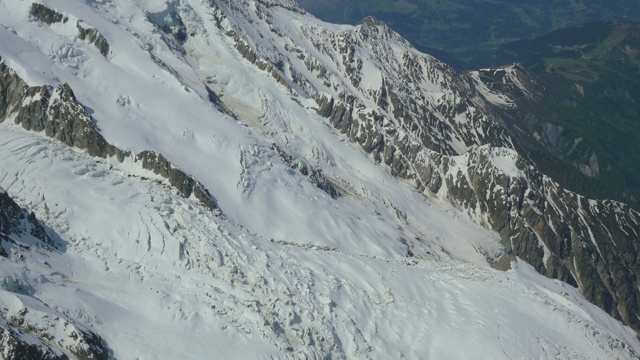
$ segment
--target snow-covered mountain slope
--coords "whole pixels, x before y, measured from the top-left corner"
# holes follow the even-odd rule
[[[573,287],[541,277],[526,263],[518,262],[509,273],[443,256],[438,260],[406,258],[403,253],[372,256],[372,248],[383,247],[389,239],[361,239],[360,250],[338,243],[332,247],[265,238],[215,215],[156,182],[129,177],[100,160],[78,153],[46,138],[19,130],[2,130],[3,174],[18,175],[10,188],[20,202],[27,204],[56,232],[57,252],[41,247],[21,249],[2,262],[4,283],[18,282],[30,292],[3,285],[2,300],[9,316],[42,304],[101,335],[115,358],[185,358],[308,357],[472,357],[481,354],[488,357],[634,358],[640,349],[633,333],[590,303]],[[468,223],[447,220],[445,240],[484,232]],[[52,333],[49,346],[61,348],[71,335]]]
[[[468,96],[475,94],[471,81],[461,80],[443,64],[408,47],[407,43],[382,25],[371,21],[355,28],[325,24],[303,13],[292,1],[67,1],[47,0],[35,5],[28,1],[0,3],[0,54],[3,63],[0,84],[0,186],[21,206],[31,212],[45,225],[50,243],[12,246],[0,263],[2,277],[0,335],[7,352],[42,350],[43,358],[82,358],[75,349],[90,349],[93,358],[143,359],[204,358],[476,358],[636,358],[640,349],[635,333],[586,300],[576,288],[543,277],[521,260],[515,260],[508,271],[492,270],[487,262],[508,253],[493,222],[460,210],[473,208],[456,200],[455,165],[465,172],[463,151],[490,152],[490,168],[508,179],[521,176],[522,164],[510,149],[493,150],[482,143],[510,147],[510,140]]]
[[[472,74],[465,76],[454,73],[448,66],[411,48],[407,42],[384,25],[370,18],[355,27],[321,24],[287,2],[211,2],[218,38],[226,36],[245,59],[282,85],[301,104],[327,119],[326,123],[355,143],[397,178],[407,180],[429,197],[434,196],[463,208],[479,223],[498,232],[508,253],[525,258],[541,272],[579,286],[589,299],[640,331],[640,319],[636,315],[640,306],[640,265],[637,260],[640,249],[640,215],[623,204],[608,202],[589,203],[586,199],[566,192],[533,168],[523,172],[522,181],[502,176],[503,172],[486,156],[467,156],[484,162],[478,164],[468,163],[473,181],[458,181],[468,171],[449,165],[463,152],[480,154],[479,144],[512,149],[518,148],[507,134],[518,130],[512,115],[506,116],[503,110],[515,96],[533,97],[541,96],[529,86],[530,80],[517,67],[506,69],[504,89],[515,89],[507,94],[499,90],[492,92]],[[263,130],[276,141],[287,145],[294,134],[278,139],[289,126],[271,122],[263,124]],[[284,105],[285,113],[268,104],[262,108],[282,119],[290,117],[291,105]],[[514,153],[507,157],[514,167],[529,168],[531,164]],[[183,20],[184,29],[197,28],[198,21]],[[190,19],[190,9],[175,9],[185,19]],[[196,40],[189,39],[183,46],[188,50]],[[205,38],[203,47],[209,47],[212,41]],[[216,72],[213,68],[200,64],[201,68]],[[501,193],[495,192],[501,188],[509,191]],[[304,132],[301,139],[310,138]]]

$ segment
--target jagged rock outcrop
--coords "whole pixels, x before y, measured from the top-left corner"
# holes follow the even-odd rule
[[[6,326],[6,324],[0,324],[0,345],[2,358],[7,359],[21,359],[44,360],[69,360],[68,356],[58,350],[52,348],[45,343],[31,337],[20,330]]]
[[[636,316],[640,308],[640,299],[636,285],[640,277],[640,267],[638,263],[640,252],[640,214],[623,204],[612,201],[601,201],[591,200],[563,189],[556,183],[536,170],[534,166],[522,158],[513,150],[492,148],[483,146],[462,156],[441,158],[448,198],[451,202],[468,211],[473,219],[500,233],[507,255],[515,255],[529,262],[540,272],[550,277],[557,278],[578,287],[589,300],[636,329],[640,329],[640,321]]]
[[[86,43],[93,44],[103,56],[108,57],[110,50],[110,45],[104,36],[98,32],[98,30],[86,24],[80,20],[77,20],[76,25],[78,33],[78,38],[85,41]],[[37,3],[33,3],[30,11],[30,15],[39,22],[49,25],[56,23],[66,23],[69,19],[69,17],[50,8],[42,4]]]
[[[36,20],[49,25],[61,22],[65,23],[68,21],[68,17],[54,10],[49,8],[42,4],[37,3],[33,3],[30,11],[30,15],[34,17]]]
[[[78,21],[76,25],[78,32],[78,37],[86,42],[94,45],[99,51],[103,56],[108,57],[110,50],[110,46],[108,42],[103,35],[99,33],[96,29],[87,25],[80,21]]]
[[[214,14],[218,23],[234,41],[237,50],[244,58],[269,73],[292,92],[302,96],[314,98],[318,104],[318,112],[327,117],[340,132],[347,134],[371,134],[371,130],[378,131],[402,131],[410,134],[428,148],[445,154],[460,154],[472,146],[489,143],[498,146],[504,146],[510,142],[502,129],[472,104],[471,99],[474,92],[471,82],[455,73],[450,67],[430,56],[418,53],[407,42],[381,22],[371,19],[364,21],[352,30],[337,32],[311,27],[302,27],[296,37],[305,39],[308,44],[286,44],[284,51],[276,52],[267,42],[253,38],[252,32],[242,28],[241,23],[234,20],[234,16],[248,17],[253,21],[266,23],[275,38],[286,37],[289,29],[281,29],[269,8],[258,2],[253,13],[241,7],[235,7],[225,1],[215,1]],[[367,151],[383,146],[379,135],[359,139]],[[307,77],[308,72],[316,78]]]
[[[192,195],[202,204],[210,210],[220,214],[220,210],[217,205],[215,200],[208,190],[203,185],[193,178],[171,164],[162,154],[158,154],[152,151],[147,150],[137,154],[134,161],[140,162],[143,168],[151,171],[161,176],[169,181],[169,183],[179,191],[181,195],[187,198]]]
[[[149,151],[145,151],[135,156],[108,143],[100,133],[94,121],[76,98],[69,84],[62,84],[54,88],[50,86],[40,86],[30,87],[12,70],[6,66],[0,57],[0,123],[12,116],[16,124],[20,124],[25,129],[38,132],[44,131],[45,135],[55,139],[67,145],[85,150],[89,155],[104,158],[114,158],[121,162],[130,157],[142,163],[143,168],[151,171],[163,177],[185,197],[189,197],[193,194],[203,206],[215,212],[220,212],[216,201],[207,189],[195,179],[174,166],[160,154]]]
[[[344,134],[396,177],[408,180],[427,195],[446,199],[466,211],[479,223],[499,233],[505,247],[505,256],[518,256],[528,261],[544,274],[577,285],[591,301],[640,332],[640,321],[634,314],[638,314],[640,293],[638,286],[639,266],[637,260],[640,240],[639,215],[622,204],[606,201],[593,201],[565,190],[535,169],[525,153],[522,158],[514,151],[527,149],[513,140],[519,126],[505,110],[512,109],[518,98],[537,98],[542,95],[526,86],[534,80],[517,70],[491,74],[497,81],[490,87],[472,75],[459,74],[432,57],[418,53],[404,40],[376,19],[367,19],[354,28],[336,30],[302,25],[297,29],[280,27],[275,12],[258,1],[252,10],[223,1],[212,1],[217,24],[235,41],[237,51],[247,60],[266,71],[282,68],[275,76],[295,96],[315,99],[317,111],[337,133]],[[269,34],[242,27],[249,21],[270,29]],[[272,46],[282,37],[294,39],[282,48]]]
[[[233,118],[237,120],[238,119],[237,115],[233,113],[233,111],[226,106],[218,94],[207,85],[205,83],[205,89],[207,92],[207,97],[210,102],[221,112],[228,115]]]
[[[34,214],[22,208],[8,195],[6,191],[0,188],[0,256],[8,257],[12,246],[23,245],[19,240],[26,236],[28,236],[46,246],[54,246],[53,242],[46,232],[43,226],[37,220]]]

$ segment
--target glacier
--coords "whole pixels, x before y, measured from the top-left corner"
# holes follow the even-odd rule
[[[0,2],[0,55],[7,70],[31,86],[69,86],[102,136],[115,147],[134,154],[152,150],[201,183],[211,194],[220,211],[212,211],[192,196],[183,196],[165,177],[115,156],[101,157],[13,123],[16,108],[9,109],[0,129],[0,188],[41,222],[52,244],[19,234],[8,234],[7,257],[0,258],[0,344],[11,336],[42,349],[43,358],[80,358],[85,350],[90,358],[136,359],[271,358],[564,358],[568,359],[639,358],[640,342],[636,333],[590,302],[573,286],[543,276],[530,265],[515,256],[505,272],[489,265],[506,252],[499,234],[439,193],[431,194],[416,187],[416,179],[398,177],[347,135],[336,130],[321,113],[318,98],[348,101],[348,91],[366,94],[353,104],[364,117],[380,110],[380,88],[391,75],[378,76],[379,58],[403,57],[408,44],[391,33],[389,42],[360,51],[362,79],[349,78],[349,70],[321,49],[333,48],[332,37],[365,30],[322,22],[305,13],[293,1],[109,0],[45,0],[37,2],[63,16],[51,24],[35,18],[30,1]],[[477,115],[473,126],[461,113],[481,113],[479,107],[440,116],[435,122],[459,121],[462,127],[425,135],[447,155],[460,156],[490,138],[489,116]],[[430,102],[452,107],[444,100],[459,98],[466,88],[442,88],[449,74],[444,66],[431,83],[419,78],[414,84]],[[323,61],[314,73],[282,56],[283,49],[308,44],[305,32],[318,43],[300,50]],[[490,150],[496,168],[507,176],[522,176],[511,149]],[[340,196],[332,196],[309,180],[308,169],[317,169]],[[395,124],[391,116],[375,125],[407,132],[408,142],[427,141],[410,133],[411,124]],[[79,28],[95,30],[108,44],[108,51],[83,35]],[[490,140],[508,146],[508,139],[501,135]],[[291,158],[305,164],[304,169],[291,166]],[[290,28],[288,38],[276,33]],[[425,63],[438,61],[422,54]],[[38,97],[19,103],[23,108]],[[377,47],[392,49],[382,55]]]

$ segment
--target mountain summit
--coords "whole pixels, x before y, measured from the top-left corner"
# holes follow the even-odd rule
[[[5,358],[79,359],[270,358],[532,358],[636,358],[640,354],[637,275],[639,214],[619,202],[591,200],[561,188],[521,154],[500,109],[514,105],[509,96],[418,51],[385,24],[370,19],[356,26],[332,25],[313,18],[292,1],[172,0],[47,1],[0,2],[0,187],[0,246],[0,349]],[[505,69],[510,82],[527,94],[527,87],[517,69]]]

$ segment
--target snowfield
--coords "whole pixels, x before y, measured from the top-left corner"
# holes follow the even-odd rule
[[[0,312],[5,319],[27,308],[32,323],[52,330],[54,347],[74,339],[65,326],[52,326],[53,316],[94,332],[105,340],[114,359],[192,359],[349,358],[463,359],[486,358],[634,359],[640,354],[638,335],[586,300],[576,288],[542,276],[526,263],[515,259],[508,271],[494,270],[487,262],[503,254],[498,235],[473,223],[466,215],[440,199],[429,199],[395,178],[344,137],[333,132],[315,111],[312,99],[293,95],[275,79],[243,58],[215,21],[215,6],[252,9],[265,1],[136,0],[38,0],[68,18],[67,23],[44,24],[29,15],[32,1],[0,2],[0,58],[31,86],[69,84],[108,142],[126,151],[154,150],[205,185],[217,201],[222,214],[211,213],[192,198],[181,197],[166,181],[125,161],[97,158],[36,133],[15,126],[9,118],[0,125],[0,187],[45,224],[57,247],[15,247],[9,258],[0,258]],[[272,144],[321,171],[342,194],[334,199],[282,159]],[[341,33],[352,28],[328,24],[278,5],[286,2],[268,1],[276,18]],[[183,53],[153,22],[174,21],[168,13],[179,11],[188,31]],[[77,38],[77,21],[103,35],[111,47],[106,57],[89,42]],[[493,162],[509,176],[519,176],[510,151],[493,152]],[[216,93],[232,116],[210,101],[208,89]],[[269,31],[247,23],[247,31]],[[283,42],[262,45],[284,48]]]

